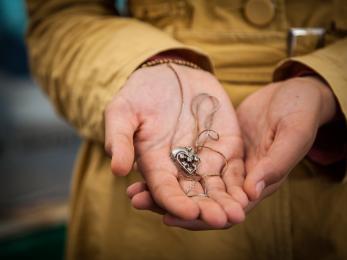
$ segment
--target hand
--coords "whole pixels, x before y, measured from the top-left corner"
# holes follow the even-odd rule
[[[304,78],[293,78],[286,81],[271,84],[259,90],[244,100],[237,110],[237,114],[242,131],[246,150],[245,163],[247,175],[245,180],[244,189],[247,193],[250,199],[255,202],[250,203],[249,208],[253,206],[263,198],[277,190],[288,174],[294,167],[307,153],[310,149],[314,141],[319,126],[329,121],[335,115],[336,105],[334,96],[329,87],[319,80],[313,77],[306,77]]]
[[[182,66],[173,65],[181,80],[183,89],[183,106],[180,114],[182,103],[179,85],[174,74],[167,65],[160,65],[152,67],[140,69],[134,72],[120,91],[108,106],[105,113],[106,131],[105,147],[112,158],[111,167],[113,173],[119,176],[126,175],[132,168],[134,161],[145,180],[147,186],[136,182],[129,191],[134,207],[140,209],[148,209],[167,213],[166,222],[174,225],[174,218],[178,219],[184,223],[202,223],[212,228],[223,228],[233,223],[241,222],[244,217],[243,207],[247,206],[248,200],[242,188],[244,178],[243,155],[243,145],[235,112],[226,93],[216,79],[209,73]],[[190,107],[193,98],[202,93],[207,93],[217,98],[220,103],[220,108],[216,113],[212,128],[219,133],[220,138],[218,142],[208,141],[208,145],[224,154],[228,160],[228,168],[222,177],[211,177],[206,179],[205,185],[208,191],[209,198],[195,197],[191,198],[187,197],[183,190],[189,185],[191,181],[178,180],[179,174],[177,168],[171,160],[169,156],[172,147],[192,145],[195,123]],[[220,156],[206,149],[199,154],[201,161],[198,171],[202,174],[220,172],[224,162]],[[199,193],[203,192],[203,187],[199,182],[194,189]]]

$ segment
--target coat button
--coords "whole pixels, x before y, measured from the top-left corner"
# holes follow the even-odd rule
[[[248,0],[246,4],[244,9],[245,15],[248,21],[253,24],[257,26],[264,26],[270,23],[274,17],[275,13],[275,9],[272,0]]]

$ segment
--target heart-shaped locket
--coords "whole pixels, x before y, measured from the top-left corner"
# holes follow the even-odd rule
[[[173,161],[185,171],[185,173],[191,176],[196,175],[196,171],[200,162],[200,159],[193,149],[192,147],[175,147],[171,152],[171,157]]]

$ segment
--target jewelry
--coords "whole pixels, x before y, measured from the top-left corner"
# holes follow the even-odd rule
[[[196,172],[200,159],[198,155],[194,152],[193,148],[188,146],[189,147],[179,147],[172,149],[171,153],[171,157],[175,162],[177,164],[189,175],[194,175]]]
[[[219,177],[222,175],[219,173],[212,173],[210,174],[206,174],[202,175],[201,174],[202,178],[211,177]]]
[[[160,58],[152,60],[146,62],[140,66],[141,68],[155,66],[155,65],[168,64],[172,63],[174,64],[186,66],[191,68],[196,69],[202,70],[199,66],[193,63],[182,59],[170,58]]]
[[[203,148],[208,149],[218,154],[222,157],[224,161],[224,165],[222,169],[221,173],[218,174],[223,176],[223,175],[228,166],[228,161],[224,154],[219,151],[212,148],[208,146],[204,145],[199,145],[201,146],[197,146],[197,149]],[[211,175],[201,175],[204,176],[215,176],[215,174]]]
[[[202,197],[206,198],[209,196],[205,193],[198,193],[196,194],[187,194],[188,197]]]
[[[215,130],[211,129],[215,113],[219,110],[219,102],[217,98],[206,93],[202,93],[194,97],[191,104],[191,112],[195,120],[195,130],[193,146],[175,147],[171,147],[170,157],[179,168],[179,169],[183,170],[185,177],[193,182],[185,192],[188,197],[201,196],[208,197],[208,192],[205,186],[204,189],[204,193],[192,194],[191,193],[197,182],[206,177],[221,176],[228,165],[227,159],[224,154],[210,147],[205,145],[206,142],[209,138],[213,141],[219,141],[219,134]],[[221,173],[200,175],[197,172],[198,167],[201,160],[198,154],[203,149],[208,149],[219,154],[223,157],[224,163]],[[201,132],[200,127],[199,113],[201,104],[206,100],[209,100],[212,104],[212,108],[209,114],[207,115],[203,125],[204,128]],[[176,128],[174,132],[176,132],[181,119],[182,109],[183,111],[183,90],[182,83],[178,74],[174,67],[169,63],[166,65],[172,70],[176,77],[180,89],[181,103],[180,110],[177,119]],[[204,140],[202,137],[205,135]]]

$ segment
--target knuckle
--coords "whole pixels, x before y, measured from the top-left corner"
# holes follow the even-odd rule
[[[249,201],[247,196],[241,187],[237,186],[234,186],[230,188],[229,193],[236,202],[240,203],[240,205],[244,208],[248,205]]]

